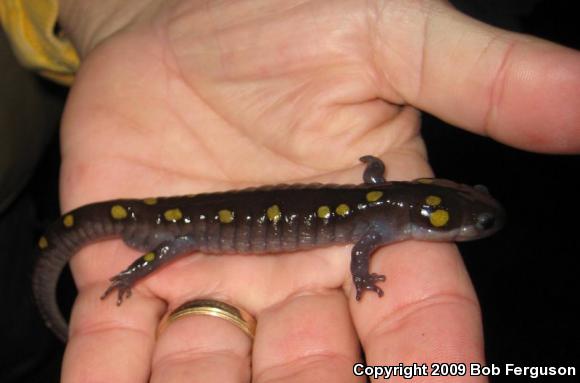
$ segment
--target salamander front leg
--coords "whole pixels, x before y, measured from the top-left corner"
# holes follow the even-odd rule
[[[366,164],[366,167],[363,174],[363,180],[365,184],[378,184],[386,182],[384,177],[385,169],[384,163],[379,158],[372,156],[368,155],[360,158],[360,161]]]
[[[369,263],[370,257],[376,248],[384,244],[383,238],[376,231],[370,230],[353,246],[351,257],[351,271],[356,291],[356,300],[360,300],[364,290],[371,290],[377,293],[381,297],[384,295],[383,291],[380,287],[376,286],[376,282],[385,282],[385,276],[374,273],[369,275]]]
[[[180,255],[188,253],[196,249],[195,243],[192,237],[188,236],[180,236],[168,241],[164,241],[153,250],[143,255],[133,262],[129,267],[110,279],[111,283],[110,285],[101,297],[101,299],[105,299],[113,290],[118,290],[117,306],[121,304],[124,298],[129,298],[131,295],[131,288],[137,281],[148,275],[162,265]]]

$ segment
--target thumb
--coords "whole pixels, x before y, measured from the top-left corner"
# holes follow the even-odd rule
[[[435,1],[421,2],[393,2],[379,13],[376,37],[375,53],[379,84],[387,84],[379,91],[384,95],[395,90],[403,100],[446,121],[478,134],[487,135],[501,142],[527,150],[567,153],[580,151],[580,52],[533,37],[506,31],[484,24],[459,12],[446,3]]]

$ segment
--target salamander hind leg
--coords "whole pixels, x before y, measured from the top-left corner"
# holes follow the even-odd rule
[[[360,158],[360,161],[366,164],[366,167],[363,174],[363,180],[365,184],[378,184],[386,182],[384,177],[385,169],[384,163],[378,157],[367,155]]]
[[[161,243],[151,251],[143,255],[136,260],[124,270],[110,279],[111,283],[101,297],[101,299],[105,299],[109,294],[115,290],[118,292],[117,305],[121,304],[124,298],[129,298],[131,295],[131,289],[136,282],[145,277],[162,265],[180,255],[186,254],[197,249],[195,242],[191,236],[180,236],[170,240]]]
[[[381,298],[384,294],[382,289],[376,285],[379,282],[384,282],[386,279],[384,275],[374,273],[370,274],[369,271],[369,263],[370,257],[376,248],[383,244],[383,240],[380,234],[372,230],[370,230],[362,236],[358,242],[353,247],[351,255],[351,271],[353,280],[356,290],[356,300],[360,300],[362,296],[363,291],[368,290],[376,292]]]
[[[134,249],[141,251],[147,251],[151,249],[155,248],[162,243],[173,240],[175,238],[175,234],[169,232],[159,231],[155,231],[151,232],[143,229],[137,230],[128,229],[125,233],[124,231],[122,238],[124,243],[128,246]]]

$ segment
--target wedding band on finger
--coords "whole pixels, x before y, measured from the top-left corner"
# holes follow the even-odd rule
[[[160,324],[158,333],[164,331],[169,325],[177,320],[194,315],[212,316],[226,320],[240,329],[245,333],[253,340],[255,335],[256,323],[256,319],[247,311],[221,301],[210,299],[195,299],[184,303],[170,313]]]

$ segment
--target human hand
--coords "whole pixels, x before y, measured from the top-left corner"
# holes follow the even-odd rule
[[[536,151],[571,152],[580,149],[578,100],[578,53],[537,39],[501,31],[469,19],[440,2],[280,1],[225,1],[125,2],[121,5],[62,0],[62,24],[85,56],[69,100],[62,127],[62,206],[65,211],[86,203],[113,198],[187,194],[283,182],[360,183],[362,171],[356,160],[363,154],[379,155],[386,163],[388,179],[410,179],[430,175],[419,127],[418,109],[426,110],[454,124],[514,146]],[[116,240],[88,246],[71,261],[79,293],[71,321],[71,331],[63,368],[63,381],[165,381],[274,381],[360,381],[351,374],[353,364],[360,361],[359,341],[369,365],[393,365],[439,361],[484,362],[479,307],[471,283],[454,245],[406,242],[379,249],[373,257],[371,271],[387,275],[383,299],[369,294],[356,303],[348,267],[350,247],[336,247],[289,255],[256,256],[188,256],[175,262],[135,286],[133,297],[118,308],[112,299],[99,301],[109,278],[127,266],[139,254]],[[185,301],[198,297],[221,299],[247,309],[257,317],[258,327],[254,343],[229,323],[206,317],[191,317],[171,325],[156,339],[156,330],[161,317]]]

